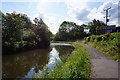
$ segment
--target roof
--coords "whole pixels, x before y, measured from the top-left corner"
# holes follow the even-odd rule
[[[103,29],[116,29],[116,26],[114,25],[110,25],[112,26],[104,26],[98,27],[98,30]]]

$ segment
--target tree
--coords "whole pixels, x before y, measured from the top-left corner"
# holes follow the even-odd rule
[[[3,30],[2,34],[3,44],[3,48],[5,46],[11,49],[11,50],[14,49],[15,51],[16,44],[17,42],[21,42],[22,40],[24,27],[28,25],[24,25],[28,22],[25,22],[28,20],[25,20],[29,18],[25,15],[23,14],[18,13],[20,14],[18,14],[15,12],[12,13],[7,13],[6,15],[2,14],[2,24],[3,22],[2,27],[2,32]]]
[[[37,47],[41,48],[45,48],[49,46],[50,42],[50,38],[52,34],[48,29],[48,26],[44,23],[42,19],[38,19],[36,18],[34,19],[35,25],[34,32],[36,36],[35,35],[35,40],[37,43]]]
[[[27,16],[27,15],[19,13],[14,12],[12,13],[7,13],[5,16],[1,11],[2,17],[2,49],[3,53],[12,53],[17,51],[21,51],[30,49],[39,48],[45,48],[49,47],[50,42],[50,38],[52,34],[48,29],[48,26],[41,20],[43,19],[37,19],[36,17],[35,22],[35,24],[33,24]]]
[[[89,32],[92,34],[96,35],[97,29],[97,28],[101,26],[105,26],[106,24],[104,22],[94,19],[95,20],[91,20],[93,21],[88,23]]]
[[[55,40],[60,40],[65,41],[72,40],[80,38],[83,38],[84,34],[83,36],[84,32],[84,28],[80,26],[73,22],[64,21],[60,26],[59,29],[59,31],[56,35],[54,39]]]

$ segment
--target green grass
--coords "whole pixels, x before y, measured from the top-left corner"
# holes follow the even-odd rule
[[[83,43],[95,48],[104,53],[108,55],[108,57],[109,55],[111,59],[116,61],[119,62],[120,62],[120,56],[119,58],[120,50],[120,33],[106,33],[108,34],[98,35],[93,35],[85,38],[85,41],[84,39]]]
[[[62,59],[63,63],[57,63],[57,65],[53,67],[58,67],[52,71],[47,70],[47,69],[42,72],[44,72],[46,73],[39,76],[37,77],[40,78],[65,78],[74,79],[72,78],[76,79],[81,78],[81,80],[85,80],[89,79],[90,73],[90,63],[89,54],[87,50],[79,44],[75,43],[73,43],[75,48],[74,51],[73,51],[71,56],[67,56],[63,58]]]

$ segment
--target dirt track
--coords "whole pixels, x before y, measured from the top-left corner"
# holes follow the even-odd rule
[[[114,78],[118,78],[118,62],[116,62],[112,60],[105,54],[87,45],[81,44],[81,45],[87,49],[90,54],[91,67],[91,71],[90,76],[92,78],[98,78],[96,79],[100,78],[110,78],[106,80],[119,80],[117,79],[113,79]],[[111,77],[112,79],[110,79]],[[100,80],[102,79],[98,79]]]

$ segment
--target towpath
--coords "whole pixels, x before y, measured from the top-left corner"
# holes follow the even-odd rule
[[[119,80],[118,77],[118,62],[116,62],[112,60],[105,54],[87,45],[81,44],[80,42],[81,45],[87,49],[90,55],[91,67],[91,69],[90,78],[97,80],[96,79],[102,80],[100,79],[104,80],[103,79],[107,80],[105,79],[110,80]]]

